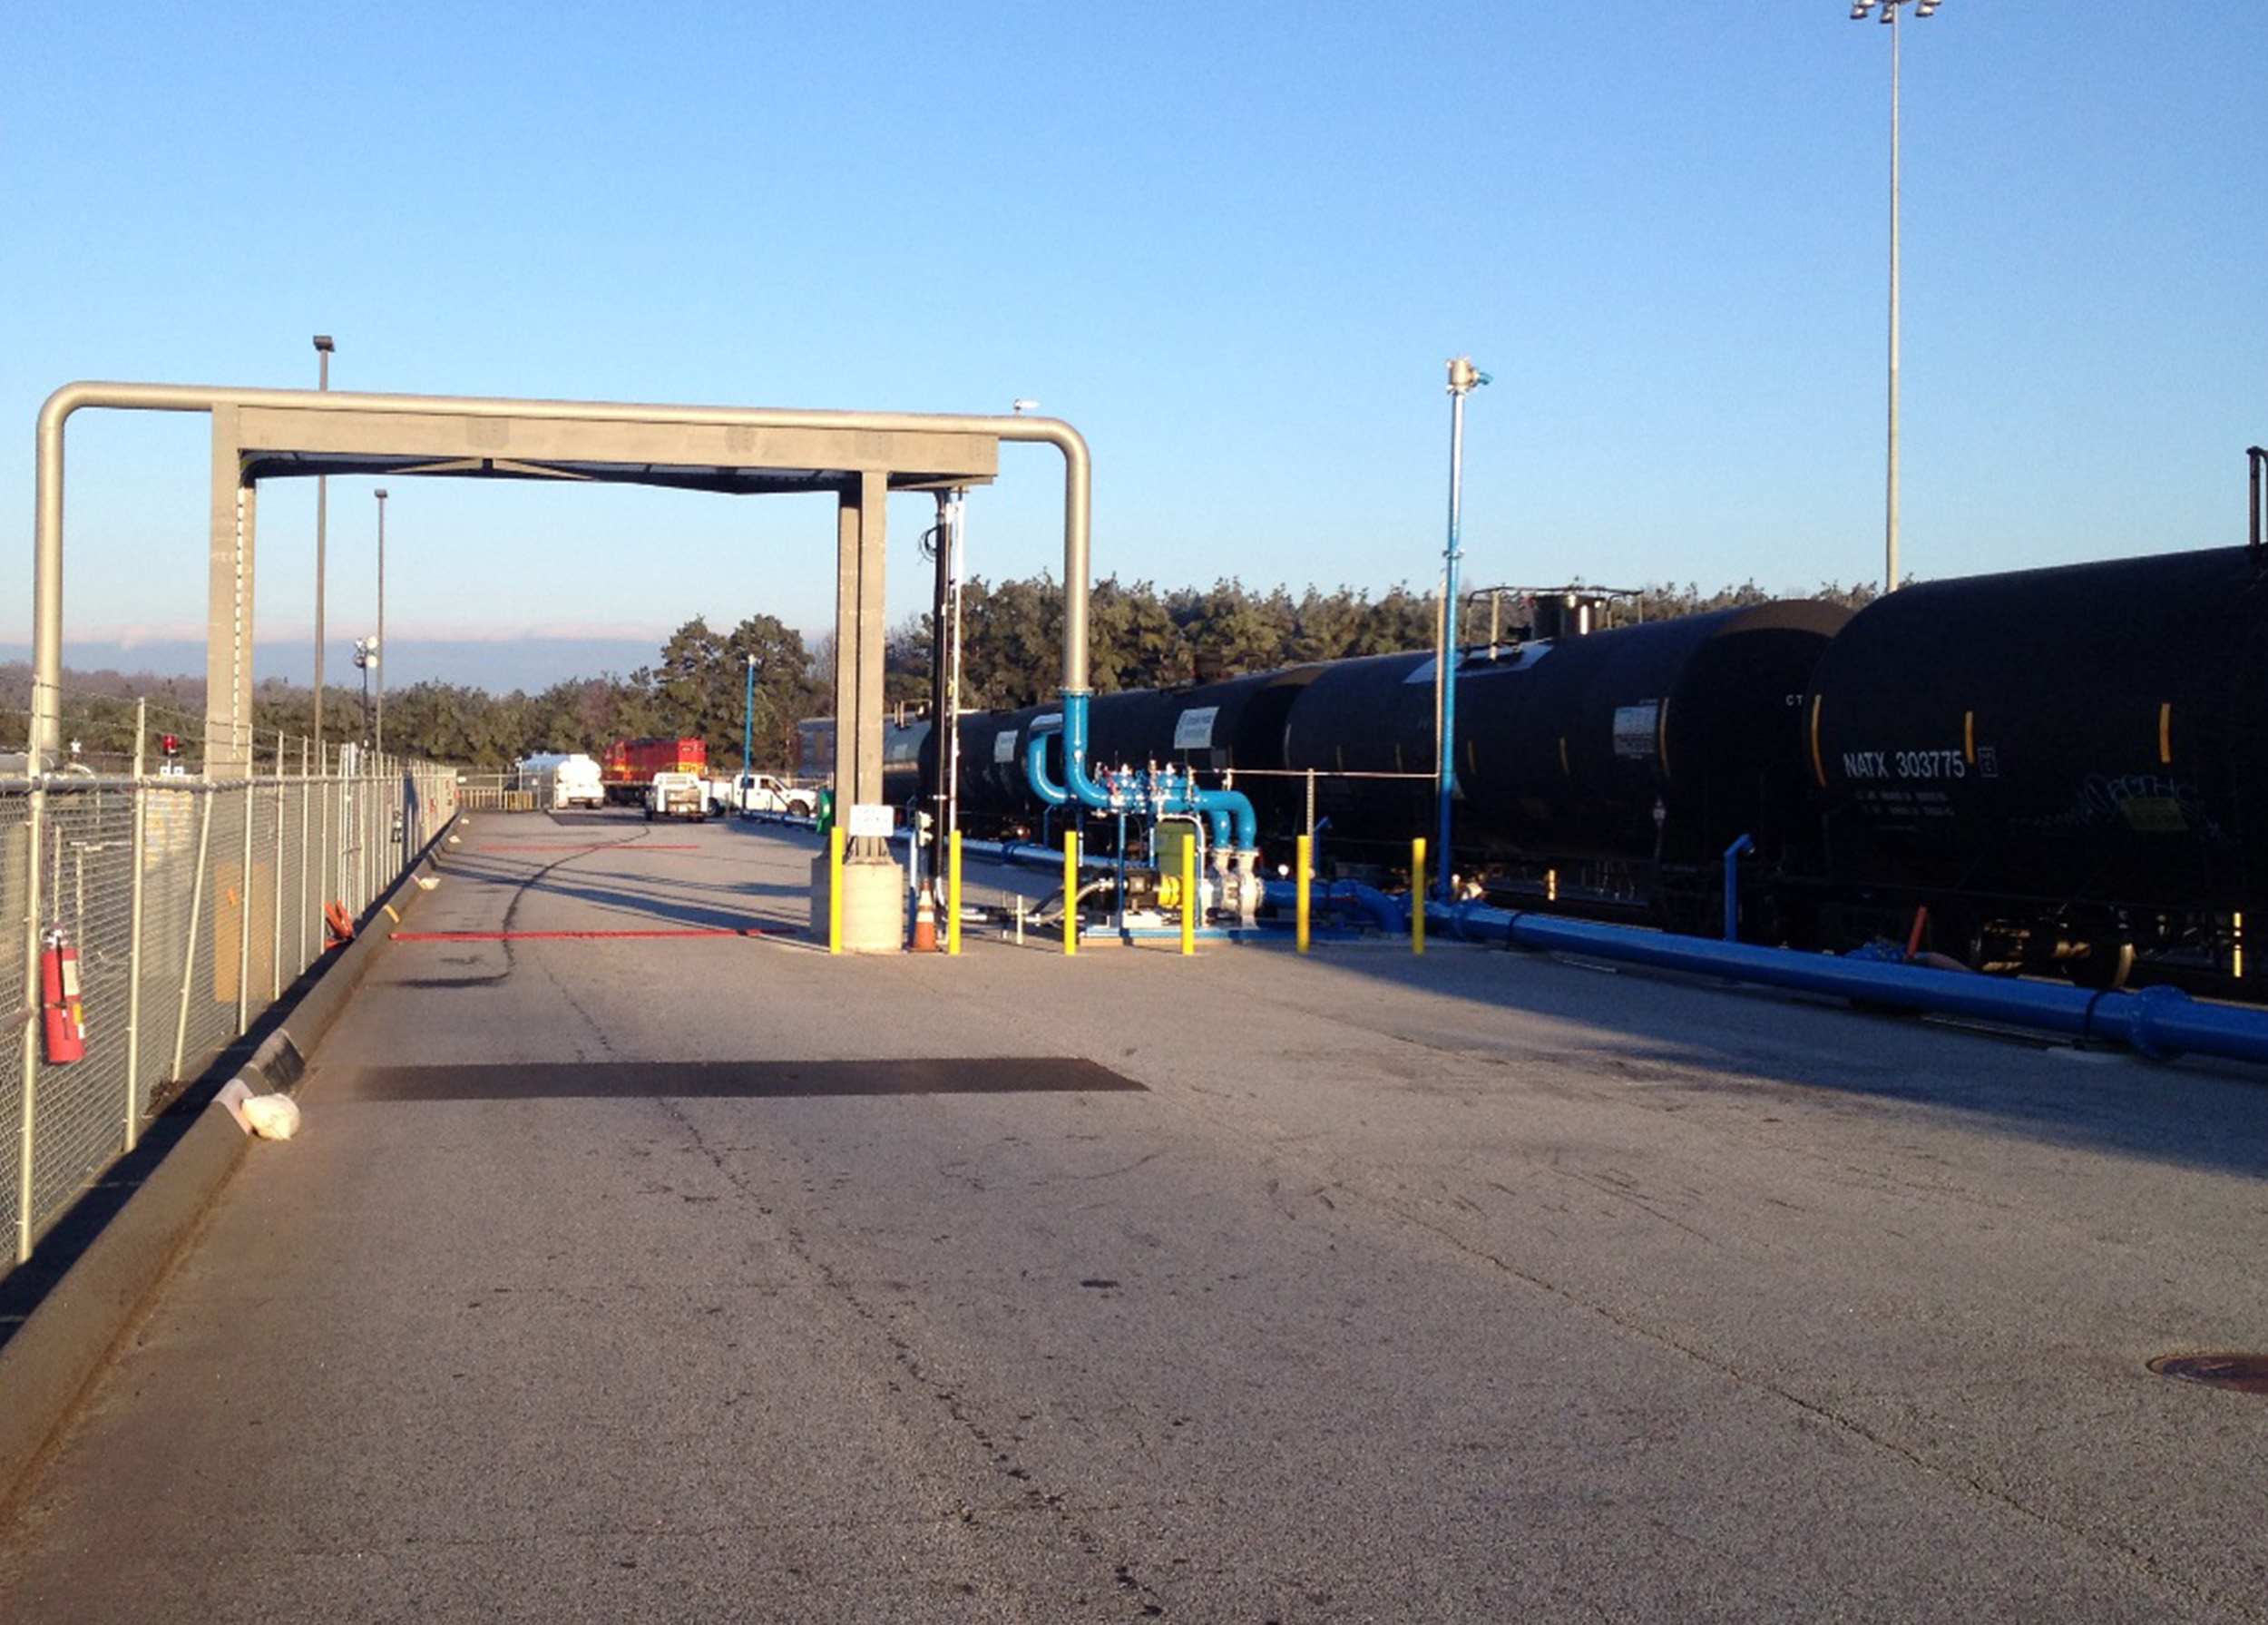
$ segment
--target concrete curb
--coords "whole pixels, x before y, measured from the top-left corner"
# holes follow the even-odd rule
[[[0,1520],[11,1514],[88,1391],[127,1338],[245,1155],[249,1137],[229,1111],[208,1104],[0,1349]],[[258,1092],[288,1091],[305,1071],[305,1055],[316,1050],[389,937],[371,922],[398,917],[425,894],[409,877],[437,866],[455,823],[441,831],[400,881],[367,914],[356,936],[283,1013],[289,1026],[277,1026],[233,1076]]]

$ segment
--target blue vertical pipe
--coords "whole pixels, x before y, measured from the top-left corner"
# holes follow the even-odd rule
[[[1738,859],[1744,854],[1754,850],[1754,843],[1748,835],[1743,834],[1724,853],[1724,939],[1728,942],[1738,941]]]

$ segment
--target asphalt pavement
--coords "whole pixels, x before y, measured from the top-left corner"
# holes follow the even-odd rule
[[[2268,1203],[2268,1078],[2234,1066],[2175,1065],[1490,948],[1204,945],[1056,946],[972,928],[962,956],[832,957],[804,938],[813,838],[792,829],[591,815],[477,817],[308,1064],[299,1138],[256,1146],[0,1540],[4,1611],[24,1620],[2268,1620],[2268,1551],[2256,1534],[2268,1399],[2155,1375],[2159,1355],[2268,1350],[2259,1258]]]

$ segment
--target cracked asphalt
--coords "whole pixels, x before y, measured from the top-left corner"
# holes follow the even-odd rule
[[[0,1542],[0,1597],[23,1620],[1002,1621],[2268,1620],[2268,1550],[2248,1531],[2268,1449],[2268,1400],[2154,1376],[2155,1355],[2268,1348],[2259,1248],[2268,1222],[2268,1086],[2244,1069],[2140,1061],[1582,964],[1437,944],[1422,960],[1387,947],[1090,946],[1075,958],[973,933],[963,957],[832,958],[787,933],[807,916],[809,837],[747,826],[650,827],[621,814],[477,819],[309,1068],[300,1139],[254,1150]]]

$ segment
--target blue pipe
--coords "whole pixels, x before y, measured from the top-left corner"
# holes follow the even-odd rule
[[[1383,933],[1396,935],[1407,935],[1408,910],[1403,897],[1352,881],[1316,882],[1311,891],[1311,905],[1321,908],[1350,907]],[[1263,890],[1266,901],[1281,914],[1296,910],[1297,883],[1285,878],[1265,881]]]
[[[1724,853],[1725,894],[1724,905],[1724,941],[1734,942],[1738,941],[1738,859],[1744,854],[1754,850],[1754,843],[1748,835],[1743,834]]]
[[[1188,794],[1192,808],[1205,812],[1214,827],[1216,843],[1236,851],[1256,851],[1256,814],[1248,798],[1237,790],[1192,788]]]
[[[2017,1025],[2078,1040],[2120,1042],[2153,1061],[2191,1053],[2268,1063],[2268,1012],[2195,1001],[2176,987],[2155,986],[2130,993],[2104,992],[1735,943],[1677,936],[1467,903],[1429,907],[1428,918],[1467,940],[1501,942],[1537,951],[1553,951],[1834,996],[1911,1012],[1954,1014]]]
[[[1066,691],[1062,694],[1063,712],[1063,732],[1066,759],[1065,788],[1086,807],[1110,808],[1113,798],[1090,777],[1086,766],[1090,695],[1084,691]]]
[[[1070,801],[1070,796],[1063,787],[1056,785],[1048,775],[1044,760],[1044,750],[1047,735],[1034,729],[1027,737],[1025,761],[1027,779],[1035,794],[1051,806],[1062,806]]]

